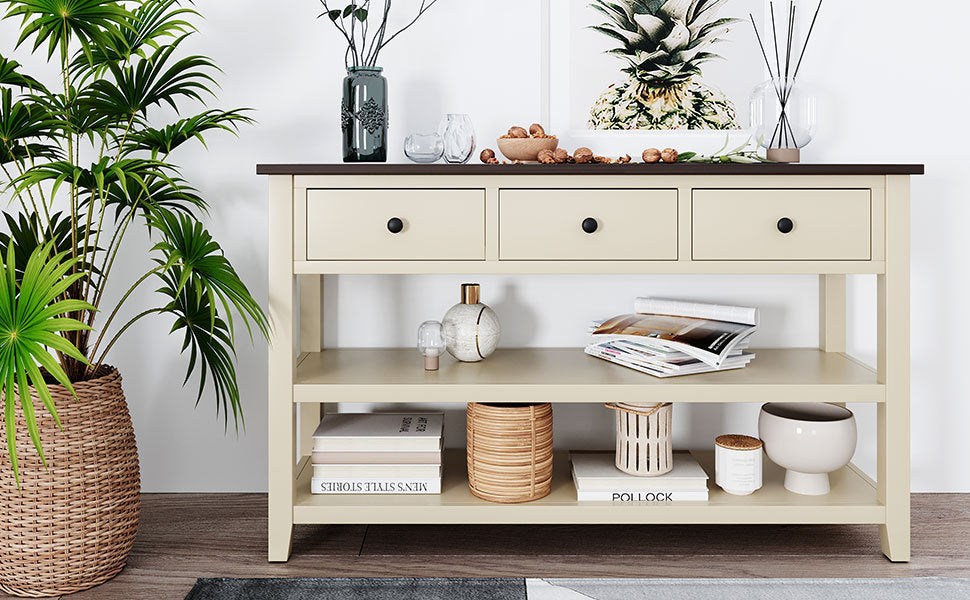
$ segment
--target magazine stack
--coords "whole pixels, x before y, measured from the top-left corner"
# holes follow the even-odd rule
[[[439,494],[441,489],[443,415],[439,413],[431,414],[371,414],[335,413],[324,417],[314,434],[314,447],[311,459],[313,474],[310,491],[315,494]]]
[[[635,313],[622,315],[590,324],[591,341],[584,350],[588,354],[657,377],[668,377],[737,369],[747,366],[756,356],[748,350],[750,336],[757,330],[759,315],[757,308],[737,307],[648,298],[638,298],[635,303]]]

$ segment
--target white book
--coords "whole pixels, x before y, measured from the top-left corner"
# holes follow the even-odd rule
[[[373,478],[363,479],[341,478],[319,478],[313,477],[311,481],[311,492],[315,494],[338,495],[373,495],[377,494],[392,495],[441,494],[441,478]]]
[[[368,465],[389,465],[393,464],[422,465],[440,465],[442,461],[442,454],[440,450],[434,451],[421,451],[417,452],[397,451],[372,452],[364,451],[351,452],[319,451],[312,452],[311,459],[311,464]]]
[[[643,477],[631,475],[619,470],[615,464],[615,452],[570,452],[574,482],[579,492],[594,492],[619,493],[659,491],[668,492],[707,491],[708,475],[693,456],[687,452],[674,452],[673,457],[673,469],[665,475],[650,477]]]
[[[374,414],[352,413],[337,413],[325,416],[314,433],[314,451],[334,451],[338,452],[361,451],[373,452],[382,451],[440,451],[442,446],[443,415],[439,413],[431,414],[398,414],[382,413]]]
[[[626,492],[616,491],[591,491],[583,492],[577,491],[577,500],[581,502],[639,502],[656,503],[690,501],[709,501],[708,490],[703,491],[630,491]]]
[[[313,477],[327,479],[380,479],[384,478],[391,479],[428,479],[441,477],[441,465],[406,465],[398,464],[382,465],[378,464],[370,465],[353,464],[349,465],[323,464],[325,465],[313,465]]]

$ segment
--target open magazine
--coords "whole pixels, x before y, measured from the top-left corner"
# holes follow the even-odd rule
[[[759,317],[757,309],[644,298],[638,298],[635,304],[637,313],[617,316],[591,325],[590,330],[592,341],[585,351],[589,354],[658,376],[678,375],[741,368],[753,359],[755,355],[744,351],[752,334],[756,331]]]

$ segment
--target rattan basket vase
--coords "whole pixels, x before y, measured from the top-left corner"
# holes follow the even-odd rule
[[[116,576],[124,566],[136,534],[140,505],[140,477],[135,437],[119,374],[114,368],[105,367],[99,378],[74,384],[78,396],[75,400],[66,389],[57,385],[49,385],[64,430],[59,429],[45,409],[37,409],[37,421],[49,469],[44,468],[27,435],[19,402],[16,413],[18,458],[22,490],[18,492],[5,444],[0,444],[0,590],[18,596],[43,597],[67,594],[90,588]],[[34,395],[35,405],[42,406]]]
[[[551,404],[483,404],[469,403],[467,409],[467,463],[469,487],[474,495],[491,502],[510,503],[525,502],[542,498],[550,493],[553,467],[553,416]]]

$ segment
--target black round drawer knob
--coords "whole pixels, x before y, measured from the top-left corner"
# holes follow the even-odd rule
[[[397,234],[403,231],[404,225],[403,221],[400,218],[394,217],[387,222],[387,228],[389,232],[393,234]]]
[[[777,227],[780,232],[784,234],[787,234],[792,232],[794,228],[794,222],[789,218],[785,217],[778,220]]]
[[[598,227],[598,223],[596,219],[592,218],[586,218],[582,223],[582,230],[588,234],[591,234],[597,231]]]

